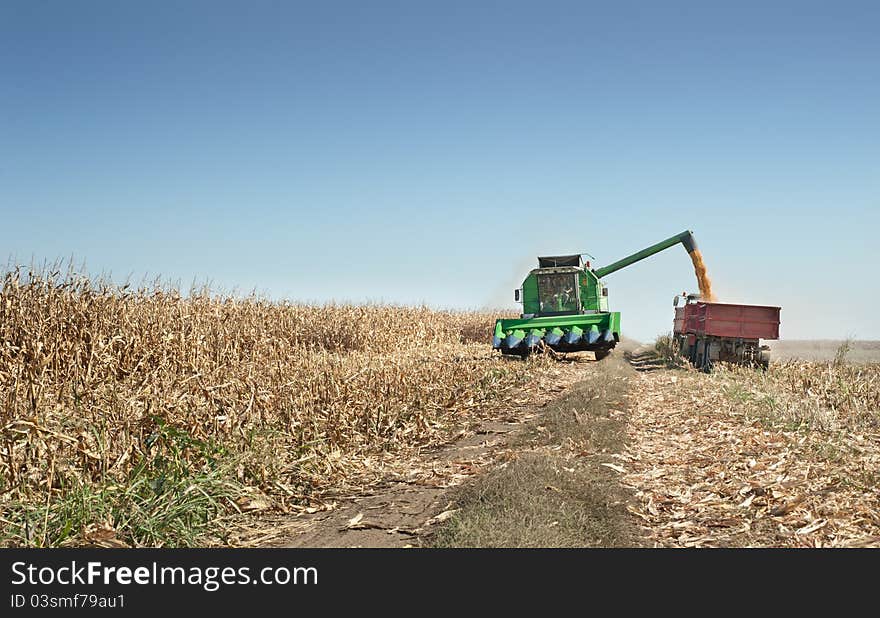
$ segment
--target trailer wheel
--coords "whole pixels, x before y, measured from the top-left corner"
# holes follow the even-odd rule
[[[710,340],[705,341],[703,356],[703,362],[701,368],[704,372],[709,373],[712,369],[712,363],[710,357]]]

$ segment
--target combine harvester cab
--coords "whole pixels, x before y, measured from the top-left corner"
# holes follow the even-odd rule
[[[691,232],[686,231],[620,260],[608,266],[595,270],[578,255],[538,257],[538,267],[530,272],[523,282],[522,287],[514,292],[515,301],[523,303],[522,317],[515,319],[500,319],[496,322],[492,346],[505,354],[525,357],[531,352],[546,348],[559,352],[593,351],[598,361],[607,356],[620,340],[620,312],[609,312],[608,291],[601,278],[675,245],[682,244],[690,255],[696,250],[696,243]]]

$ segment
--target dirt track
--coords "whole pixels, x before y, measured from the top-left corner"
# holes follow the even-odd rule
[[[284,546],[295,547],[402,547],[419,545],[436,524],[440,524],[454,512],[448,498],[449,488],[447,480],[439,480],[435,483],[422,481],[392,483],[370,494],[351,498],[333,511],[305,518],[301,530]],[[430,465],[439,468],[457,468],[467,476],[483,471],[504,457],[506,436],[515,431],[532,416],[531,410],[519,410],[519,415],[508,420],[486,421],[473,431],[445,448],[430,455]]]
[[[411,482],[392,482],[368,494],[344,497],[332,510],[303,516],[285,524],[288,534],[284,539],[273,539],[272,545],[294,547],[406,547],[434,545],[441,539],[447,544],[489,545],[570,546],[633,545],[638,543],[613,467],[614,457],[623,447],[625,383],[633,373],[623,360],[624,347],[601,364],[579,355],[560,362],[555,397],[508,411],[491,420],[484,421],[449,445],[425,456],[424,466],[437,471],[436,478],[418,476]],[[488,482],[499,499],[499,508],[474,514],[473,491],[483,492]],[[492,527],[494,532],[484,539],[473,529],[459,539],[450,536],[450,524],[460,533],[467,525],[469,514],[478,520],[477,527]],[[592,379],[609,382],[616,384],[611,402],[597,399],[589,385]],[[589,522],[602,522],[592,532],[593,538],[579,537],[578,525],[590,529]],[[532,523],[524,529],[519,511],[527,502]],[[502,504],[511,494],[523,496],[523,504]],[[570,517],[560,516],[559,505]]]
[[[835,433],[759,415],[753,402],[742,395],[759,376],[711,376],[691,370],[668,367],[647,350],[623,346],[604,362],[560,362],[555,392],[514,409],[501,410],[442,449],[426,454],[415,465],[412,482],[390,482],[368,494],[340,497],[333,509],[285,521],[285,536],[275,536],[272,545],[311,547],[505,546],[510,547],[660,546],[683,547],[752,546],[880,546],[880,493],[875,482],[880,465],[880,434],[865,426],[856,431],[839,428]]]

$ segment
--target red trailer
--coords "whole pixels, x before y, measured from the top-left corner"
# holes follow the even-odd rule
[[[680,353],[698,368],[709,369],[713,362],[720,361],[759,365],[766,369],[769,364],[769,347],[761,344],[761,340],[775,340],[779,338],[780,307],[704,302],[692,295],[682,295],[675,298],[675,313],[673,336],[679,343]]]

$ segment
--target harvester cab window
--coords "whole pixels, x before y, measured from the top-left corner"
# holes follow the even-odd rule
[[[579,309],[577,281],[577,276],[573,273],[538,274],[537,280],[538,284],[539,306],[541,314],[566,313],[577,313]]]

